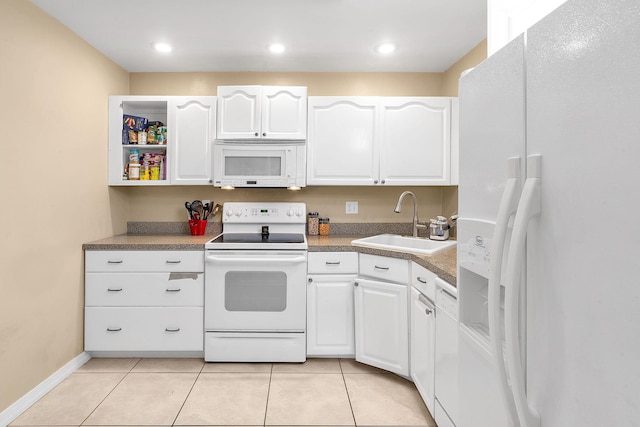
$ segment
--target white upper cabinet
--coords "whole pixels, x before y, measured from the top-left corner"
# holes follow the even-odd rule
[[[211,177],[211,156],[212,144],[216,134],[215,130],[216,110],[216,96],[206,97],[170,97],[170,104],[169,126],[171,138],[174,142],[171,146],[171,184],[178,185],[194,185],[209,184]]]
[[[309,125],[307,155],[307,185],[376,185],[379,178],[378,105],[378,100],[374,97],[309,97]]]
[[[451,173],[452,98],[444,97],[309,97],[309,127],[307,169],[307,185],[450,185]]]
[[[307,87],[266,86],[218,86],[218,96],[217,139],[229,140],[273,139],[280,140],[305,140],[307,133]]]
[[[108,184],[112,186],[153,186],[170,184],[170,177],[167,171],[167,165],[170,160],[167,156],[167,150],[174,143],[169,139],[157,144],[138,144],[137,138],[146,127],[148,123],[132,119],[125,128],[125,116],[130,116],[142,118],[149,122],[160,122],[167,126],[167,137],[169,129],[168,125],[169,97],[157,96],[109,96],[108,156]],[[128,179],[128,165],[134,156],[141,165],[146,155],[147,162],[158,167],[155,179],[143,179],[152,177],[140,173],[141,180]]]
[[[450,183],[451,145],[451,99],[444,97],[386,97],[381,99],[380,108],[381,117],[380,124],[380,182],[387,185],[446,185]]]
[[[110,96],[109,101],[109,148],[108,183],[113,186],[199,185],[210,184],[211,144],[215,137],[216,97],[130,96]],[[160,121],[166,131],[160,141],[156,135],[152,140],[151,132],[144,132],[147,139],[146,143],[139,139],[146,122],[130,118],[133,130],[124,126],[125,116],[138,117],[147,120],[150,125]],[[131,179],[128,175],[128,166],[135,157],[140,166],[140,179]]]
[[[567,0],[488,0],[487,55],[490,56],[544,17],[550,13]]]

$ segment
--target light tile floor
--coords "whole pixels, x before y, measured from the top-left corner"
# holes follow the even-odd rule
[[[412,382],[398,376],[356,362],[352,359],[310,359],[301,364],[287,363],[206,363],[201,359],[91,359],[15,420],[10,426],[276,426],[436,426]]]

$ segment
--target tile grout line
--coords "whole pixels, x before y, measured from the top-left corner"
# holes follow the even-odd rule
[[[206,362],[201,366],[201,367],[199,372],[198,372],[193,384],[192,385],[184,400],[173,421],[170,426],[174,426],[189,397],[202,373],[204,369]]]
[[[85,425],[85,423],[93,414],[104,402],[111,394],[125,379],[137,365],[142,359],[140,358],[129,370],[125,372],[125,374],[106,395],[81,423],[80,426]]]
[[[272,378],[274,365],[275,364],[271,363],[270,374],[268,388],[267,393],[267,397],[265,407],[265,411],[263,423],[263,427],[266,426],[266,422],[268,410],[270,391]]]
[[[338,360],[343,381],[349,404],[354,424],[354,426],[357,426],[355,415],[351,401],[351,399],[344,374],[344,372],[342,366],[342,358],[338,359]]]

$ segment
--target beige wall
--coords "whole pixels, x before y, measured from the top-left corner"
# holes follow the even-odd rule
[[[449,96],[458,97],[458,81],[461,73],[465,70],[476,66],[487,58],[487,40],[485,39],[449,68],[443,75],[443,88],[442,90],[443,96]]]
[[[106,154],[107,94],[128,93],[129,75],[27,0],[1,0],[0,5],[0,118],[3,152],[0,173],[1,190],[0,303],[0,412],[83,351],[83,260],[82,243],[125,231],[129,195],[107,186]]]
[[[357,96],[441,96],[442,86],[442,73],[278,73],[239,72],[235,73],[223,72],[202,72],[200,73],[131,73],[130,83],[131,95],[216,95],[218,85],[292,85],[307,86],[309,96],[329,96],[334,95]]]

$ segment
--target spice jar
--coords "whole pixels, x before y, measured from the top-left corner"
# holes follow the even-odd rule
[[[325,236],[330,234],[330,219],[328,218],[319,218],[319,234]]]
[[[313,236],[318,235],[319,233],[319,213],[317,212],[310,212],[308,215],[308,222],[307,226],[308,230],[308,235]]]

